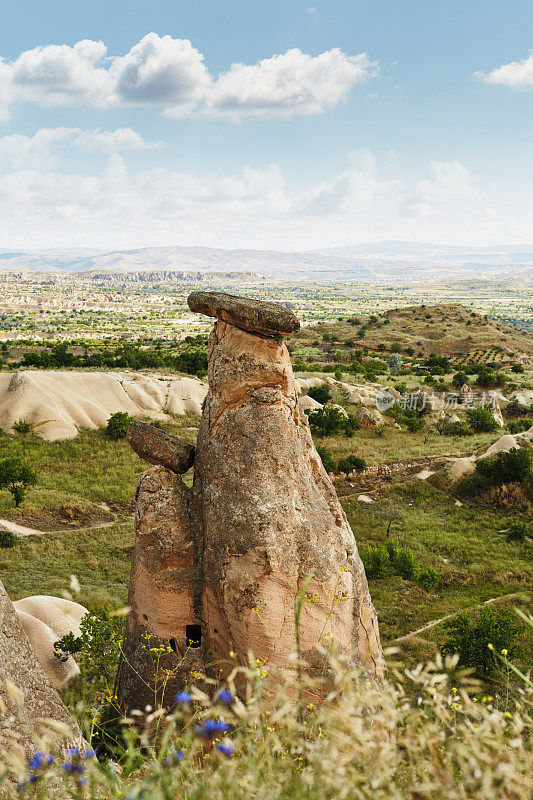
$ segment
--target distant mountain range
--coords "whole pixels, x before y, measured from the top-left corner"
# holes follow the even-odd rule
[[[0,250],[0,271],[45,271],[75,273],[93,271],[131,272],[172,271],[251,271],[270,277],[324,280],[383,281],[414,280],[426,282],[445,279],[482,279],[533,282],[533,245],[474,247],[449,246],[427,243],[392,241],[382,241],[349,247],[340,247],[304,252],[290,252],[244,249],[230,250],[202,247],[152,247],[130,250],[103,251],[78,248],[63,248],[55,250]]]

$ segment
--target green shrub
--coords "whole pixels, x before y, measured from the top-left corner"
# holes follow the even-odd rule
[[[336,466],[335,460],[331,451],[324,446],[318,445],[316,448],[317,452],[320,457],[325,470],[329,473],[335,470]]]
[[[486,432],[491,432],[495,430],[499,427],[497,421],[489,408],[472,408],[466,410],[466,416],[469,424],[473,431],[477,433]]]
[[[499,485],[512,482],[522,482],[531,472],[532,457],[530,452],[522,448],[514,448],[507,452],[500,452],[495,455],[484,458],[476,462],[476,472],[481,476],[487,479],[491,482]]]
[[[515,614],[507,610],[496,611],[486,606],[471,618],[465,613],[459,615],[455,618],[446,622],[444,626],[449,635],[441,650],[444,655],[457,653],[459,657],[459,662],[462,666],[473,668],[478,676],[484,678],[495,669],[496,663],[493,652],[501,653],[505,649],[511,658],[518,631]]]
[[[520,418],[518,419],[509,421],[507,424],[507,428],[510,434],[515,434],[520,433],[529,429],[533,424],[533,420],[525,418]]]
[[[472,434],[472,430],[463,422],[459,421],[451,422],[444,420],[439,420],[436,424],[436,428],[441,435],[450,436],[464,436]]]
[[[11,492],[16,507],[19,507],[24,499],[27,487],[37,483],[37,475],[31,468],[26,465],[17,457],[9,457],[0,461],[0,488],[4,488]]]
[[[457,482],[455,489],[456,496],[465,498],[472,497],[482,492],[490,486],[490,481],[486,478],[475,472],[474,474],[466,475]]]
[[[316,401],[324,405],[331,399],[331,392],[330,388],[326,385],[322,385],[318,386],[312,387],[307,391],[307,395]]]
[[[388,551],[384,545],[376,546],[370,545],[361,549],[360,556],[364,566],[366,574],[369,579],[376,578],[384,578],[390,571],[391,565]]]
[[[29,433],[33,430],[33,425],[34,424],[22,419],[20,419],[13,423],[12,428],[18,433],[24,434]]]
[[[0,533],[0,548],[8,549],[14,547],[17,541],[17,538],[13,532],[9,531],[5,531],[1,530]]]
[[[129,415],[125,412],[115,412],[108,420],[106,428],[106,435],[111,439],[116,440],[121,439],[126,437],[130,421]]]
[[[520,364],[513,364],[511,367],[511,371],[516,374],[520,374],[524,373],[524,367]]]
[[[394,558],[393,565],[395,572],[405,579],[414,579],[418,576],[420,569],[417,558],[409,546],[401,546],[398,549]]]
[[[519,522],[512,523],[509,528],[506,539],[510,542],[524,542],[528,534],[528,527],[526,523],[521,521],[517,521]]]
[[[365,470],[367,466],[365,459],[354,455],[349,455],[349,456],[339,459],[337,467],[338,472],[347,473],[354,471],[361,472]]]
[[[418,576],[418,581],[421,586],[427,591],[435,589],[440,585],[440,575],[434,568],[429,567],[421,570]]]
[[[82,619],[80,625],[80,636],[76,637],[73,633],[69,633],[54,643],[55,656],[64,661],[70,655],[75,655],[80,667],[83,680],[92,686],[98,692],[105,693],[112,687],[115,675],[125,628],[125,617],[121,615],[113,615],[107,608],[87,613]]]
[[[528,413],[529,410],[527,406],[520,404],[516,399],[508,403],[504,410],[506,415],[510,417],[519,417],[523,415]]]
[[[312,410],[307,409],[305,413],[307,414],[312,432],[322,436],[331,436],[342,432],[348,436],[352,436],[356,429],[360,428],[360,421],[353,415],[346,415],[339,409],[332,406],[324,406],[324,408]]]
[[[452,378],[451,385],[455,388],[461,388],[464,384],[468,384],[468,375],[464,370],[460,370],[454,374]]]

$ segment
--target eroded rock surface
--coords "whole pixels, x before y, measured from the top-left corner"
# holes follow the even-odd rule
[[[188,296],[188,303],[190,310],[220,319],[244,330],[269,336],[275,336],[292,333],[300,329],[300,324],[293,312],[280,304],[239,297],[221,292],[197,291]]]
[[[17,614],[1,582],[0,583],[0,753],[10,750],[15,746],[19,746],[28,753],[34,748],[31,733],[41,734],[44,720],[50,719],[72,726],[72,721],[59,696],[51,684],[36,656],[22,627]],[[13,700],[13,695],[6,687],[6,680],[20,691],[20,705]]]
[[[192,493],[175,474],[161,465],[144,472],[137,493],[136,535],[129,598],[130,607],[123,658],[117,680],[117,694],[131,708],[155,703],[150,688],[167,680],[166,699],[186,685],[195,671],[225,677],[237,662],[246,665],[251,652],[276,674],[276,667],[286,667],[296,649],[294,603],[306,579],[312,574],[300,623],[301,651],[313,670],[323,668],[322,647],[332,646],[370,674],[381,676],[382,659],[376,615],[372,605],[364,570],[350,526],[312,441],[307,417],[300,405],[289,354],[278,334],[282,326],[295,329],[285,308],[221,295],[199,292],[189,298],[190,307],[218,317],[210,336],[208,363],[209,392],[204,403],[195,456]],[[157,675],[149,647],[162,648]]]
[[[190,491],[176,474],[163,466],[153,466],[142,475],[136,494],[135,540],[128,601],[129,609],[123,652],[117,676],[118,696],[131,708],[143,709],[148,705],[155,706],[155,694],[158,702],[170,703],[174,694],[190,681],[189,672],[204,665],[198,661],[197,648],[187,647],[187,626],[197,623],[195,598],[200,595],[197,552],[192,537],[189,513],[189,499]]]
[[[211,334],[209,346],[209,391],[206,399],[198,437],[192,507],[196,535],[203,548],[203,609],[204,629],[212,659],[223,666],[232,650],[243,664],[250,651],[273,667],[287,665],[288,655],[296,649],[293,603],[309,573],[314,573],[308,592],[313,601],[306,604],[301,621],[302,650],[312,664],[319,658],[317,647],[333,640],[337,648],[349,654],[353,660],[376,674],[381,671],[381,654],[376,617],[355,540],[343,510],[313,444],[306,416],[300,409],[289,354],[283,342],[256,336],[218,320]]]

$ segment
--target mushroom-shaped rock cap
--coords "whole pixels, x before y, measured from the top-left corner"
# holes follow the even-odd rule
[[[218,318],[248,332],[271,336],[288,335],[300,329],[300,323],[296,316],[289,310],[279,303],[265,302],[231,295],[223,292],[195,291],[188,296],[188,305],[192,311]]]
[[[127,436],[128,442],[136,454],[141,458],[149,463],[156,465],[161,465],[178,474],[183,474],[188,471],[194,462],[195,447],[177,438],[150,424],[134,421],[129,424]]]

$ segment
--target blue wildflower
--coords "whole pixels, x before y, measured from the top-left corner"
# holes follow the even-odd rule
[[[33,771],[33,770],[37,770],[41,768],[45,762],[45,754],[38,750],[33,756],[29,763],[29,769]]]
[[[73,746],[68,748],[66,752],[68,756],[72,757],[76,757],[80,755],[79,747]]]
[[[233,704],[234,698],[230,691],[226,689],[221,689],[218,694],[217,698],[219,702],[229,705]]]
[[[185,759],[185,755],[182,751],[178,750],[173,753],[167,756],[163,760],[162,764],[169,764],[181,760]]]
[[[87,759],[91,759],[96,757],[96,754],[94,749],[90,748],[84,751],[84,757]]]
[[[182,691],[175,695],[175,702],[184,704],[189,703],[190,703],[192,699],[191,694],[185,691]]]
[[[232,745],[228,743],[221,743],[217,745],[216,749],[229,759],[234,753],[234,749]]]
[[[227,733],[230,729],[230,725],[221,720],[206,719],[199,725],[195,727],[195,733],[201,738],[211,739],[220,733]]]

